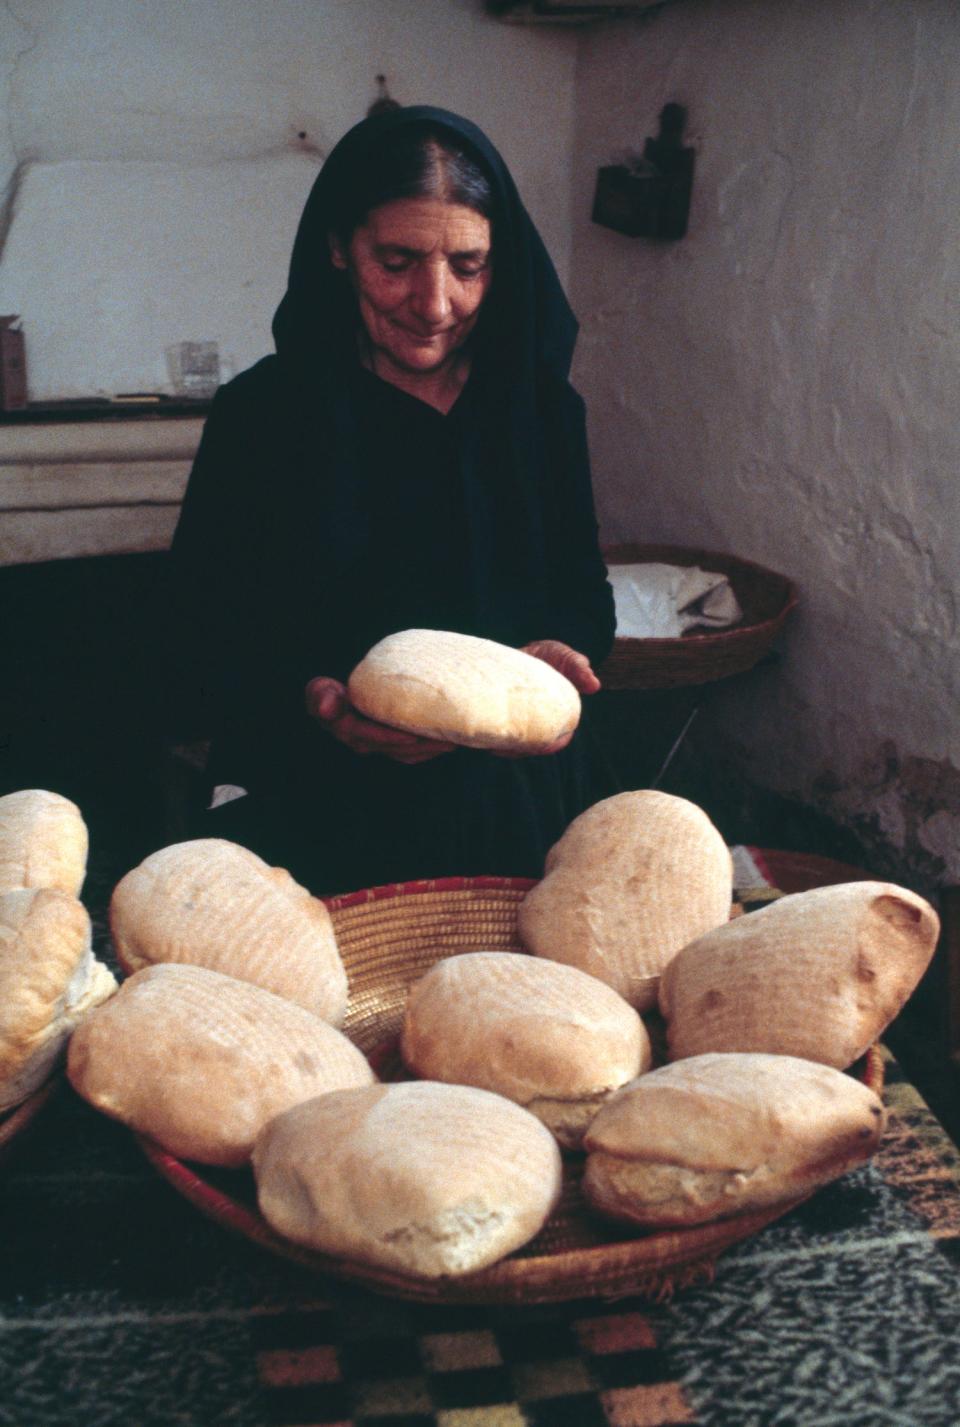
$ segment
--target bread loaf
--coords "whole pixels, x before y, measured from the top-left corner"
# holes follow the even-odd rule
[[[327,907],[296,882],[285,869],[272,868],[247,849],[219,838],[176,843],[152,854],[120,880],[113,892],[109,912],[110,930],[121,966],[129,973],[161,961],[197,964],[261,986],[294,1002],[337,1026],[342,1022],[348,995],[347,979]]]
[[[85,878],[88,852],[88,831],[80,810],[73,802],[57,793],[38,789],[27,789],[0,796],[0,893],[27,888],[55,888],[78,897]]]
[[[375,1077],[365,1057],[340,1031],[301,1007],[262,988],[202,967],[167,963],[148,967],[126,980],[112,1000],[88,1017],[73,1035],[68,1052],[68,1075],[76,1091],[96,1108],[154,1140],[178,1156],[214,1165],[239,1166],[248,1160],[257,1134],[269,1119],[305,1099],[337,1089],[371,1084]]]
[[[689,943],[665,969],[658,1000],[666,1021],[669,1058],[677,1059],[713,1051],[759,1051],[798,1056],[840,1068],[851,1066],[882,1033],[901,1009],[930,962],[938,938],[939,920],[931,905],[911,891],[885,882],[861,881],[814,889],[784,897]]]
[[[271,1121],[257,1141],[252,1158],[262,1214],[281,1235],[324,1253],[408,1275],[430,1278],[469,1273],[489,1265],[527,1242],[539,1231],[560,1196],[561,1168],[557,1142],[537,1119],[512,1102],[478,1088],[417,1081],[335,1093],[306,1103]]]
[[[732,901],[732,858],[727,846],[705,812],[685,799],[651,789],[622,793],[599,802],[577,817],[547,855],[544,878],[526,895],[518,911],[518,931],[523,944],[536,955],[573,965],[608,983],[639,1011],[655,1006],[661,970],[685,943],[729,919]]]
[[[876,1151],[884,1125],[884,1109],[877,1095],[862,1083],[831,1067],[792,1057],[760,1054],[709,1054],[657,1068],[617,1094],[597,1115],[584,1137],[588,1155],[582,1187],[588,1202],[605,1215],[653,1229],[699,1224],[800,1198],[867,1160]]]
[[[92,953],[90,917],[79,899],[57,888],[25,888],[0,895],[0,1111],[16,1106],[46,1082],[57,1067],[71,1032],[92,1009],[116,990],[115,976]]]
[[[479,951],[455,955],[437,963],[411,990],[405,1010],[401,1041],[403,1063],[421,1078],[477,1086],[502,1095],[526,1107],[552,1131],[563,1147],[578,1148],[585,1126],[612,1091],[647,1069],[652,1058],[649,1037],[638,1014],[611,987],[572,967],[513,952]]]
[[[522,651],[487,639],[447,631],[411,629],[385,637],[369,651],[349,676],[348,695],[355,708],[377,722],[420,735],[476,748],[532,753],[550,746],[577,727],[581,710],[579,693],[571,682],[544,661]]]

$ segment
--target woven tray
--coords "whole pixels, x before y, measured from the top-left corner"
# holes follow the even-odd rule
[[[142,1136],[139,1143],[156,1169],[189,1201],[217,1222],[274,1252],[329,1276],[355,1281],[397,1297],[428,1302],[465,1303],[544,1303],[591,1297],[638,1296],[656,1300],[711,1276],[717,1254],[758,1232],[802,1200],[698,1227],[653,1233],[631,1232],[592,1215],[579,1190],[583,1156],[565,1156],[562,1202],[539,1235],[525,1247],[491,1267],[463,1277],[435,1280],[414,1278],[310,1251],[276,1235],[258,1212],[252,1174],[248,1171],[221,1171],[182,1162]],[[366,1052],[383,1080],[401,1074],[395,1051],[408,987],[438,959],[474,948],[519,950],[515,912],[532,881],[492,877],[397,884],[328,900],[350,982],[350,1000],[343,1030]],[[883,1079],[882,1059],[873,1051],[856,1070],[879,1094]]]
[[[797,588],[786,576],[734,556],[700,548],[650,544],[624,544],[605,548],[604,555],[608,568],[613,565],[660,562],[685,567],[697,566],[727,576],[743,612],[742,622],[728,630],[692,632],[677,638],[616,638],[612,652],[597,671],[604,689],[653,689],[705,683],[749,670],[767,653],[797,602]]]

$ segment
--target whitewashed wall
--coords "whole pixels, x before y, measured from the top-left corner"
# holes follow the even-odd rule
[[[503,151],[564,277],[569,274],[571,169],[576,38],[571,32],[519,29],[487,18],[479,0],[188,0],[22,0],[0,9],[0,188],[6,191],[6,228],[0,263],[0,311],[21,313],[26,333],[31,400],[171,389],[164,349],[176,342],[201,339],[217,340],[227,372],[247,366],[271,348],[269,322],[284,286],[298,214],[323,156],[377,97],[376,74],[385,73],[392,96],[404,103],[431,103],[463,113],[480,124]]]
[[[753,781],[820,807],[932,875],[960,875],[960,667],[956,655],[960,546],[960,8],[951,0],[807,0],[800,5],[744,0],[682,0],[649,22],[608,25],[583,38],[578,78],[573,293],[584,324],[577,374],[590,404],[594,460],[604,532],[610,540],[657,539],[725,549],[790,573],[799,583],[803,605],[788,635],[783,666],[721,699],[702,731]],[[660,246],[610,233],[588,221],[595,169],[654,132],[660,107],[671,99],[689,106],[689,135],[698,152],[690,233],[682,242]]]

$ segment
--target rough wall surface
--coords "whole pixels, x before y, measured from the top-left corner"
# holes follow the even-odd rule
[[[502,149],[564,277],[569,276],[569,211],[576,39],[570,32],[532,31],[495,22],[476,0],[208,0],[191,4],[168,0],[132,5],[126,0],[22,0],[0,9],[0,275],[0,311],[23,315],[32,400],[111,394],[119,390],[170,391],[164,348],[177,341],[216,340],[227,370],[244,368],[270,349],[269,317],[283,291],[291,241],[305,195],[323,157],[377,96],[376,75],[385,73],[390,94],[403,103],[435,103],[474,118]]]
[[[792,574],[802,595],[779,672],[717,694],[705,735],[758,784],[803,799],[900,852],[904,865],[932,878],[960,875],[960,726],[956,719],[960,674],[955,654],[960,563],[960,427],[956,419],[960,381],[960,86],[960,10],[949,0],[811,0],[796,6],[737,0],[683,0],[649,21],[609,24],[583,38],[578,74],[573,295],[584,326],[576,373],[588,403],[602,529],[607,540],[663,540],[728,550]],[[672,99],[688,106],[688,139],[698,149],[689,236],[671,245],[624,237],[589,222],[595,170],[656,133],[659,110]]]

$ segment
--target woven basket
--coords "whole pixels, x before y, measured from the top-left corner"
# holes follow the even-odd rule
[[[141,1136],[140,1143],[154,1166],[180,1193],[211,1218],[272,1251],[331,1277],[355,1281],[392,1296],[426,1302],[507,1304],[556,1302],[581,1298],[635,1296],[656,1300],[711,1276],[718,1253],[757,1232],[802,1200],[698,1227],[653,1233],[631,1232],[592,1215],[580,1193],[583,1156],[565,1156],[562,1201],[539,1235],[522,1249],[490,1267],[460,1278],[420,1279],[310,1251],[276,1235],[258,1212],[252,1175],[247,1171],[220,1171],[184,1163]],[[351,987],[344,1030],[368,1055],[383,1080],[402,1073],[395,1050],[408,987],[438,959],[472,949],[521,950],[516,932],[516,910],[532,881],[491,877],[398,884],[330,899],[329,904]],[[873,1051],[861,1069],[868,1084],[879,1091],[883,1078],[882,1059]]]
[[[733,628],[708,632],[692,632],[676,638],[616,637],[612,652],[597,671],[604,689],[661,689],[709,682],[749,670],[767,653],[798,600],[796,587],[787,577],[743,559],[704,549],[668,545],[625,544],[608,547],[603,553],[608,566],[643,563],[664,563],[686,567],[696,566],[727,576],[743,613],[742,621]]]

